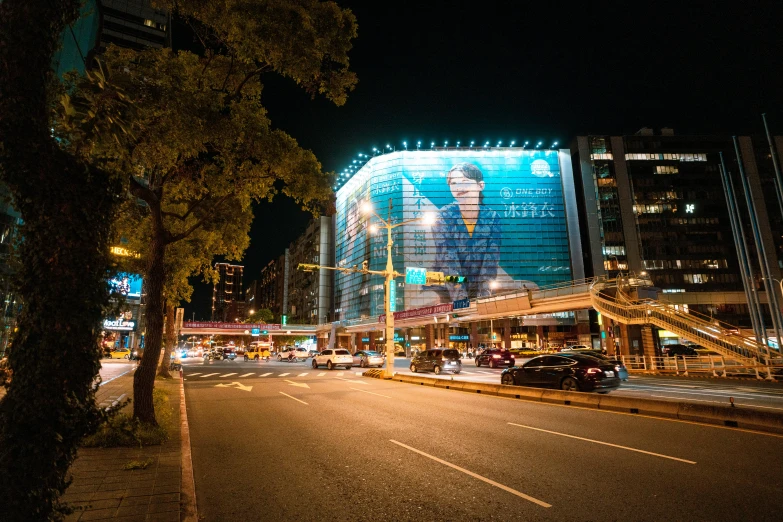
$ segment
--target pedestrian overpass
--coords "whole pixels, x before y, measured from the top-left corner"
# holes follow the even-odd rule
[[[250,324],[218,322],[200,322],[184,321],[179,335],[200,335],[255,336],[296,335],[305,335],[312,336],[316,334],[316,325],[283,324],[270,324],[258,323]]]
[[[645,295],[653,285],[649,278],[630,275],[625,277],[611,278],[604,276],[573,281],[556,285],[518,291],[472,300],[469,307],[444,313],[395,320],[395,327],[411,327],[442,322],[478,321],[517,317],[536,314],[576,311],[592,308],[613,321],[628,325],[653,325],[672,332],[685,339],[746,365],[779,363],[781,359],[780,351],[741,334],[739,328],[675,306]],[[342,323],[338,325],[351,333],[383,329],[384,325],[374,319]]]

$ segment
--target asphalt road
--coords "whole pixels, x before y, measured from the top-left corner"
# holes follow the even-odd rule
[[[779,520],[783,507],[783,437],[720,427],[492,397],[357,377],[356,372],[315,370],[304,364],[223,362],[185,364],[185,388],[199,513],[205,521],[311,520]]]

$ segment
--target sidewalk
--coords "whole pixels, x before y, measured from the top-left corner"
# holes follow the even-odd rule
[[[169,441],[162,445],[139,448],[82,448],[70,470],[73,480],[62,500],[76,507],[85,507],[66,518],[67,522],[101,520],[178,522],[180,517],[181,459],[180,418],[180,381],[178,377],[168,381],[156,380],[156,387],[166,390],[173,413]],[[123,394],[132,398],[132,373],[127,373],[102,386],[97,395],[96,401],[104,407]],[[125,465],[132,461],[144,462],[148,459],[153,460],[146,469],[125,470]]]

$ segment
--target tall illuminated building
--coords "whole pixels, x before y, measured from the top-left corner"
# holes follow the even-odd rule
[[[226,263],[216,263],[215,268],[219,274],[219,280],[213,286],[212,321],[223,322],[233,322],[244,319],[245,311],[245,301],[243,283],[243,266]]]

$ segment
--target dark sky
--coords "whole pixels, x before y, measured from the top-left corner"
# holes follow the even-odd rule
[[[642,127],[673,127],[678,134],[743,134],[763,132],[759,113],[766,111],[773,133],[783,133],[783,36],[779,28],[783,15],[782,2],[599,2],[586,0],[579,3],[502,1],[407,1],[343,0],[339,5],[352,9],[358,20],[359,33],[350,57],[360,82],[344,107],[337,107],[322,99],[312,100],[290,81],[269,76],[265,78],[265,102],[274,125],[290,133],[301,145],[314,151],[326,170],[342,170],[357,153],[405,141],[439,142],[555,140],[568,144],[575,135],[587,133],[630,134]],[[310,219],[290,201],[259,205],[251,233],[251,245],[245,257],[245,285],[258,276],[262,267],[301,233]],[[192,305],[186,305],[186,317],[210,318],[211,287],[197,283]]]

